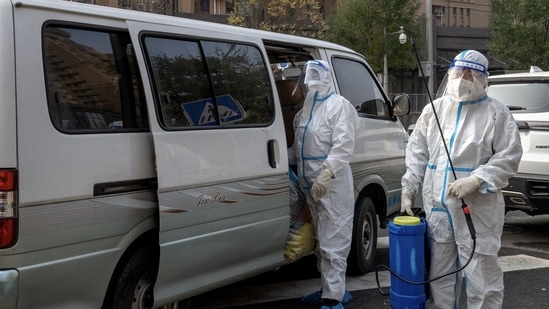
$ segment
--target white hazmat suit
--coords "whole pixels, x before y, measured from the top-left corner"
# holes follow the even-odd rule
[[[473,241],[465,220],[462,201],[468,205],[476,232],[476,248],[470,264],[464,269],[468,308],[501,308],[503,300],[503,273],[498,261],[498,253],[503,229],[505,210],[501,189],[507,186],[509,178],[516,173],[522,153],[518,128],[508,108],[498,101],[486,95],[488,60],[478,51],[468,50],[457,55],[449,68],[444,95],[433,102],[434,108],[429,104],[423,110],[410,137],[406,153],[407,171],[403,177],[402,211],[408,211],[415,194],[422,188],[423,207],[426,215],[427,233],[431,254],[430,279],[454,271],[467,262],[471,254]],[[462,274],[458,273],[430,282],[430,296],[426,308],[458,308]],[[457,178],[454,177],[435,117],[436,111]]]
[[[307,62],[304,68],[304,83],[308,89],[303,107],[294,119],[295,140],[293,146],[289,150],[289,162],[297,165],[300,184],[310,207],[318,245],[319,270],[321,274],[322,291],[316,293],[318,300],[332,300],[340,303],[336,305],[330,304],[322,308],[343,308],[341,304],[350,300],[351,296],[345,289],[346,262],[351,243],[354,211],[354,201],[353,182],[350,163],[354,148],[356,126],[358,122],[358,115],[352,104],[343,97],[335,93],[330,68],[326,62],[314,60]]]

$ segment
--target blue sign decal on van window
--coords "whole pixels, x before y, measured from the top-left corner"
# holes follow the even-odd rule
[[[215,113],[214,109],[215,107],[211,98],[183,103],[181,106],[189,122],[194,126],[207,126],[216,125]],[[217,96],[218,112],[221,119],[221,124],[228,124],[240,121],[245,118],[245,112],[240,104],[229,94],[224,94],[226,95]]]

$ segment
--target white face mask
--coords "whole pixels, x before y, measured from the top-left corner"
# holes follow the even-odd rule
[[[471,99],[471,91],[474,85],[474,83],[468,80],[461,78],[457,78],[453,80],[452,79],[450,87],[448,89],[448,94],[456,98],[460,101],[465,101],[469,99]]]

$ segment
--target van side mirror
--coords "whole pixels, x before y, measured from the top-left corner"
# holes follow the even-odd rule
[[[410,97],[406,94],[400,94],[392,98],[392,100],[393,112],[394,116],[401,116],[408,115],[410,112]]]

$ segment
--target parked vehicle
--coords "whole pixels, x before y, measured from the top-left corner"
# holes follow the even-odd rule
[[[489,76],[488,94],[506,104],[510,109],[519,127],[523,152],[517,175],[509,180],[509,186],[503,190],[507,210],[521,210],[531,215],[545,214],[549,213],[549,73],[533,69],[528,73],[517,73]]]
[[[283,126],[300,106],[285,96],[300,64],[309,59],[323,59],[332,65],[337,91],[356,105],[361,119],[352,166],[356,201],[352,250],[349,260],[349,273],[364,274],[374,266],[378,224],[386,228],[388,217],[400,210],[400,178],[405,172],[404,151],[408,136],[397,117],[410,111],[406,94],[389,99],[363,57],[350,49],[323,41],[174,17],[64,1],[38,0],[0,1],[0,212],[0,308],[158,308],[285,265],[284,250],[289,231],[290,211],[287,149],[292,128]]]

